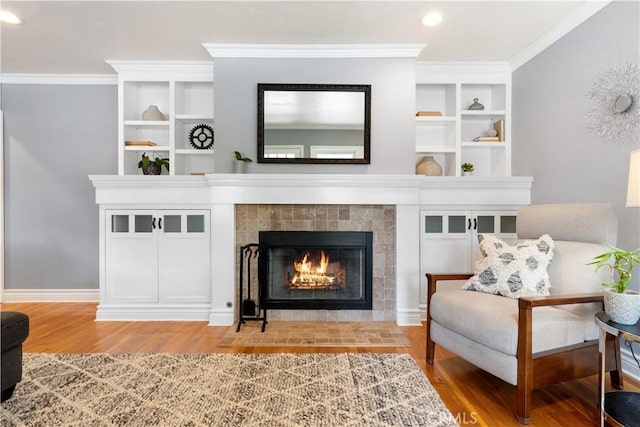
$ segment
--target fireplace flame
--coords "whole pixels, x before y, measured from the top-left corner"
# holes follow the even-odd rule
[[[310,259],[310,255],[307,251],[302,259],[303,260],[293,262],[296,273],[290,281],[290,286],[297,288],[329,288],[333,286],[336,279],[334,276],[327,274],[327,270],[329,265],[329,257],[322,251],[321,251],[319,264],[316,266]]]

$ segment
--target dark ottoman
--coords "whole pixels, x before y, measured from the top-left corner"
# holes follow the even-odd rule
[[[22,345],[29,333],[29,319],[26,314],[17,312],[4,311],[0,313],[0,347],[1,353],[0,357],[1,397],[0,401],[4,401],[12,396],[17,383],[21,381],[22,377]]]

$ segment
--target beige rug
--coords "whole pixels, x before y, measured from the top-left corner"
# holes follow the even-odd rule
[[[265,332],[261,332],[262,322],[249,321],[241,327],[240,332],[236,332],[237,324],[231,327],[218,343],[221,346],[318,346],[322,347],[361,346],[390,346],[394,347],[411,345],[404,333],[394,322],[321,322],[270,321],[267,325]]]
[[[407,354],[340,353],[335,354],[85,354],[24,354],[24,375],[12,398],[0,404],[0,426],[86,427],[91,426],[184,426],[312,427],[456,426],[456,421],[415,361]]]

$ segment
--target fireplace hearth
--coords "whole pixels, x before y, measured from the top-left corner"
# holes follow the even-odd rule
[[[259,242],[261,249],[258,268],[261,304],[265,309],[318,309],[341,310],[347,309],[372,310],[372,232],[328,231],[260,231]]]

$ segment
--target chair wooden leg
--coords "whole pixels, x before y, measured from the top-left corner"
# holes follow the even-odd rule
[[[427,327],[426,338],[427,336],[426,345],[426,359],[428,364],[433,365],[434,361],[435,346],[436,346],[435,342],[431,339],[429,329],[429,323],[428,322]]]
[[[530,424],[531,402],[531,397],[533,389],[533,366],[532,343],[532,306],[525,301],[519,300],[518,334],[517,363],[517,388],[516,419],[523,424]]]

